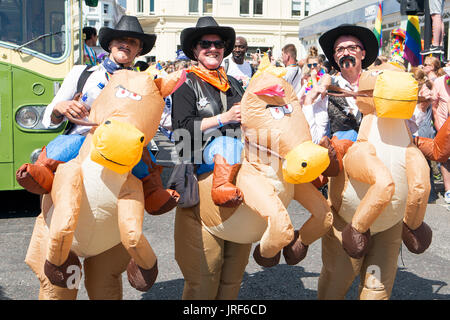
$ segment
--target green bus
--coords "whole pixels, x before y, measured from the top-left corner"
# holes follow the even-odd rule
[[[15,173],[22,163],[35,162],[43,146],[63,132],[66,122],[51,128],[46,128],[41,124],[44,110],[56,94],[65,76],[75,64],[79,64],[83,55],[82,22],[82,1],[78,0],[0,0],[0,190],[17,190],[23,188],[16,182]],[[97,6],[97,0],[84,0],[87,6]]]

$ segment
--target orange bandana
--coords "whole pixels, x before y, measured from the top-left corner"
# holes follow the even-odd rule
[[[221,91],[226,92],[230,88],[227,76],[223,67],[216,70],[208,70],[202,69],[197,66],[192,66],[185,71],[189,72],[193,72],[199,77],[206,82],[212,85]]]

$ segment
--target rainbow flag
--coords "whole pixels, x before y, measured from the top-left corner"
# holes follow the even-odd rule
[[[422,64],[422,57],[420,53],[422,49],[422,45],[420,31],[419,20],[418,16],[409,15],[406,28],[406,37],[404,45],[404,58],[409,61],[412,66],[417,66]]]
[[[378,41],[379,47],[379,54],[381,54],[382,48],[382,20],[383,4],[383,0],[379,0],[378,5],[378,11],[377,16],[374,27],[373,32],[375,35]]]

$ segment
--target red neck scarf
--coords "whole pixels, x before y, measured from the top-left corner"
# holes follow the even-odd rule
[[[218,68],[217,70],[209,70],[200,68],[197,66],[192,66],[186,70],[188,73],[191,72],[195,73],[199,78],[212,85],[221,91],[226,92],[230,87],[226,73],[223,67]]]

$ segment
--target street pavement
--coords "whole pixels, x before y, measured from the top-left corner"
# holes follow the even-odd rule
[[[403,244],[398,261],[398,269],[391,300],[443,300],[450,299],[450,211],[441,197],[435,203],[428,205],[425,221],[430,225],[433,231],[433,241],[429,249],[421,255],[411,254]],[[36,300],[39,292],[39,283],[35,275],[24,262],[26,253],[36,217],[39,213],[39,197],[24,191],[5,192],[1,191],[0,200],[3,205],[0,209],[0,300]],[[286,265],[283,256],[279,265],[272,268],[263,268],[257,265],[251,255],[247,265],[238,299],[245,300],[315,300],[317,296],[317,285],[321,267],[321,243],[318,241],[310,246],[307,257],[296,266]],[[152,246],[158,258],[159,275],[153,287],[146,293],[138,292],[129,285],[125,272],[122,276],[124,288],[123,298],[129,300],[180,300],[183,288],[183,277],[174,258],[174,243],[173,232],[175,209],[161,216],[146,215],[144,222],[144,233]],[[308,219],[309,213],[294,200],[288,208],[294,226],[298,228]],[[357,300],[358,277],[345,297],[350,300]],[[82,300],[89,299],[82,284],[77,298]],[[167,181],[171,168],[166,168],[163,173],[163,181]],[[161,159],[160,164],[171,165],[169,159]],[[157,159],[168,157],[162,150]]]

